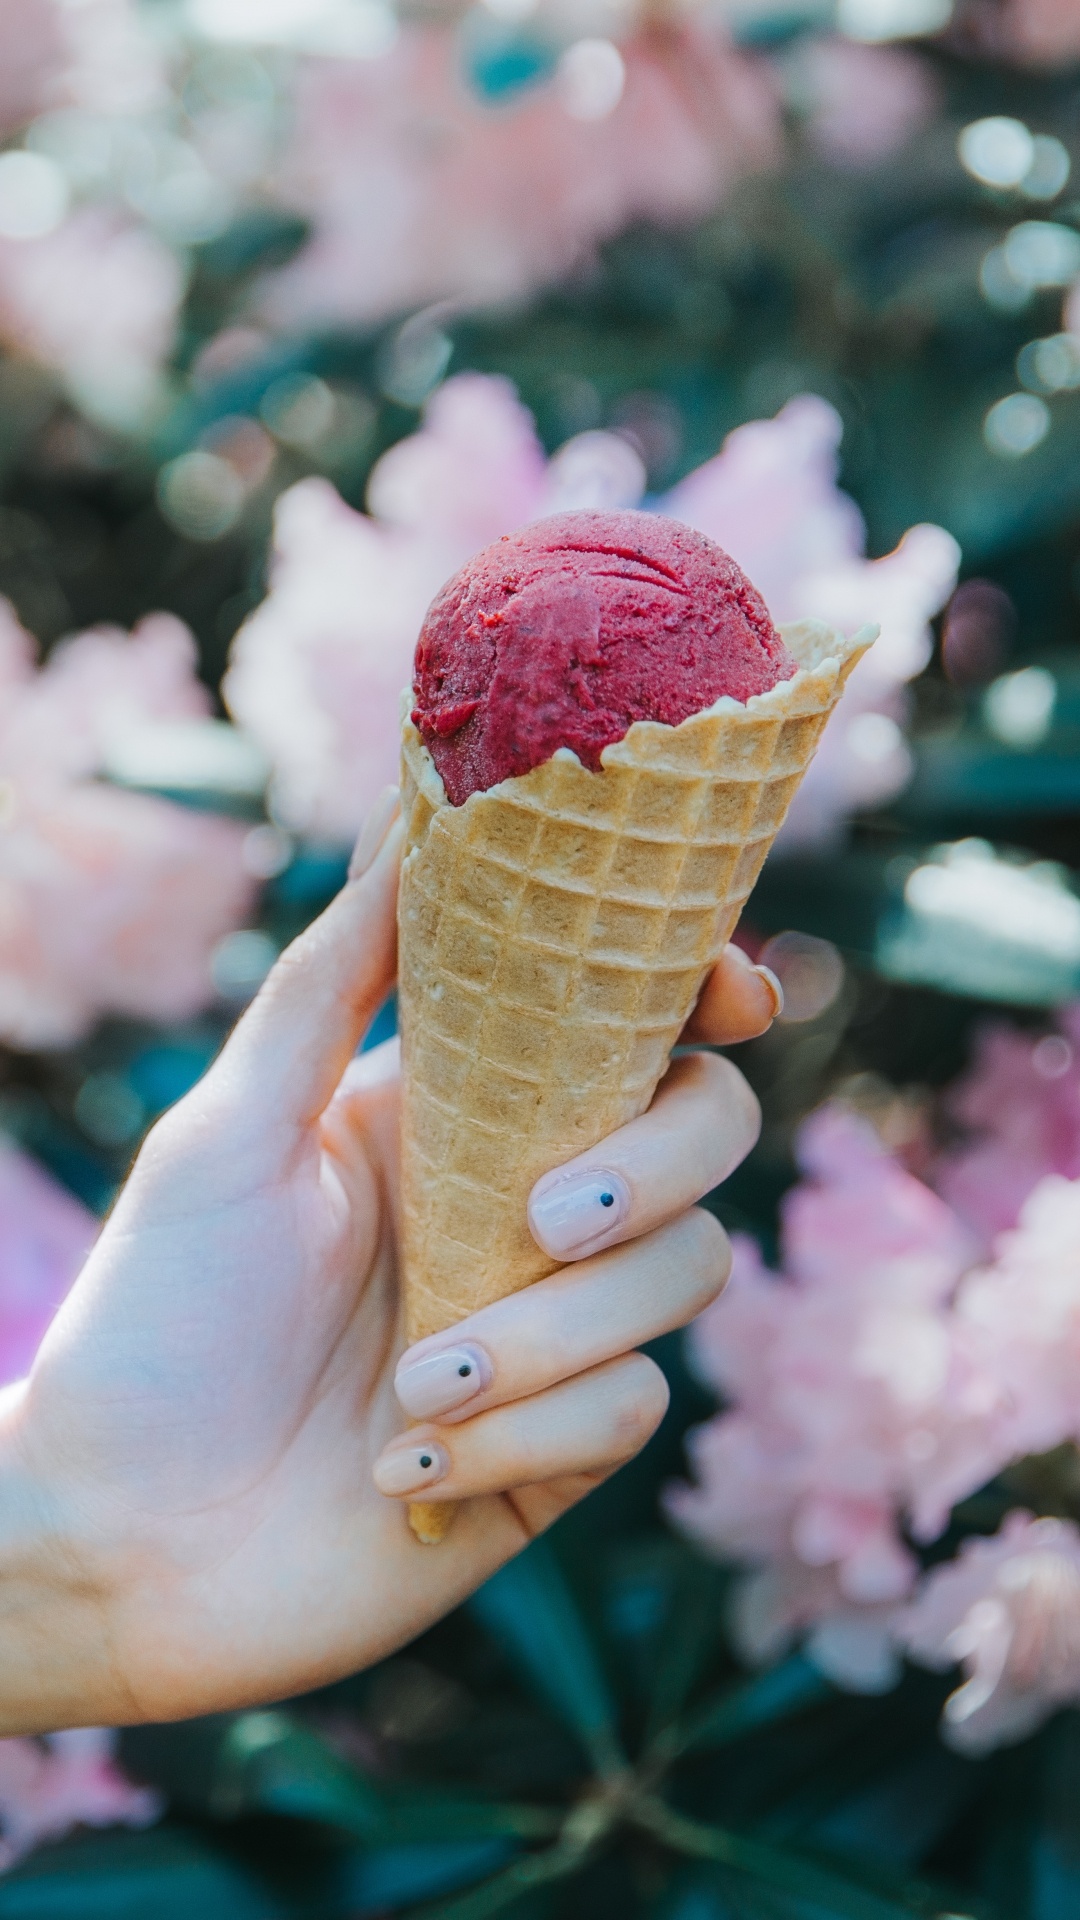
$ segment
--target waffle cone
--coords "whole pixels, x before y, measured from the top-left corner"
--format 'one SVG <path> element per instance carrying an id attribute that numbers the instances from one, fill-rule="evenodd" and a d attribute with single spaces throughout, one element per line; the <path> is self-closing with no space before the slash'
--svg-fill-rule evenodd
<path id="1" fill-rule="evenodd" d="M 406 836 L 399 909 L 399 1010 L 403 1055 L 401 1224 L 405 1321 L 409 1342 L 434 1333 L 557 1269 L 528 1233 L 525 1204 L 534 1181 L 645 1111 L 710 968 L 728 941 L 851 667 L 875 637 L 872 628 L 846 640 L 818 622 L 780 629 L 800 671 L 744 705 L 727 697 L 676 727 L 641 721 L 603 752 L 601 772 L 586 770 L 569 750 L 454 807 L 414 726 L 404 720 L 402 789 Z M 440 1539 L 453 1514 L 447 1502 L 411 1506 L 410 1521 L 421 1540 Z"/>

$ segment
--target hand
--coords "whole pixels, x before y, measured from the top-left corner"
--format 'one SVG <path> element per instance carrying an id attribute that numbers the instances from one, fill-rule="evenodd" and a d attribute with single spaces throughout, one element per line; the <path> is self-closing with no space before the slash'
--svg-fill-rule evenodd
<path id="1" fill-rule="evenodd" d="M 555 1276 L 401 1355 L 394 1241 L 399 1070 L 395 1043 L 353 1059 L 358 1041 L 393 985 L 400 820 L 387 800 L 362 835 L 346 888 L 283 956 L 204 1079 L 153 1128 L 84 1271 L 48 1334 L 29 1381 L 0 1397 L 0 1725 L 6 1731 L 181 1717 L 310 1689 L 383 1656 L 431 1623 L 645 1443 L 668 1399 L 662 1373 L 634 1347 L 697 1314 L 724 1284 L 730 1256 L 723 1230 L 693 1203 L 734 1168 L 757 1137 L 757 1105 L 737 1070 L 717 1056 L 683 1057 L 670 1070 L 649 1114 L 537 1185 L 530 1208 L 536 1236 L 571 1265 Z M 730 948 L 708 983 L 688 1032 L 703 1040 L 736 1040 L 765 1029 L 777 1005 L 768 981 Z M 402 1500 L 416 1492 L 468 1502 L 445 1543 L 424 1548 L 409 1533 Z M 588 1204 L 599 1174 L 615 1203 Z M 430 1449 L 439 1483 L 417 1462 Z"/>

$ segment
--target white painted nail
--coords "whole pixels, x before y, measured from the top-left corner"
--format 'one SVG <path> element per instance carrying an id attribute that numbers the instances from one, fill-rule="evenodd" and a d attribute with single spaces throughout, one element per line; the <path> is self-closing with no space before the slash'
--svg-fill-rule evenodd
<path id="1" fill-rule="evenodd" d="M 457 1408 L 489 1386 L 494 1375 L 490 1359 L 482 1348 L 472 1343 L 462 1343 L 412 1360 L 407 1352 L 399 1362 L 395 1378 L 395 1391 L 402 1408 L 415 1419 L 428 1419 Z"/>
<path id="2" fill-rule="evenodd" d="M 375 1464 L 373 1475 L 377 1489 L 386 1495 L 397 1496 L 419 1492 L 445 1478 L 450 1468 L 449 1454 L 441 1446 L 431 1443 L 397 1443 L 387 1449 Z"/>
<path id="3" fill-rule="evenodd" d="M 540 1246 L 555 1259 L 579 1257 L 598 1248 L 616 1234 L 630 1216 L 631 1192 L 625 1180 L 615 1172 L 591 1168 L 567 1174 L 550 1176 L 533 1191 L 528 1208 L 529 1228 Z"/>

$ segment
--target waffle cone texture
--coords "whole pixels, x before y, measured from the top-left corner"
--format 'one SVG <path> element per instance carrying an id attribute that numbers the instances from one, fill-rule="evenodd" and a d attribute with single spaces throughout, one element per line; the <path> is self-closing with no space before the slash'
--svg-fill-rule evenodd
<path id="1" fill-rule="evenodd" d="M 640 721 L 602 754 L 601 772 L 588 771 L 569 750 L 454 807 L 412 722 L 403 722 L 402 792 L 407 836 L 399 904 L 399 1014 L 403 1056 L 401 1227 L 406 1332 L 412 1343 L 557 1270 L 529 1235 L 525 1208 L 534 1181 L 645 1111 L 709 971 L 729 939 L 850 669 L 875 637 L 871 628 L 847 640 L 815 621 L 779 630 L 800 668 L 792 678 L 742 704 L 726 697 L 676 727 Z M 453 1513 L 445 1502 L 410 1507 L 410 1522 L 421 1539 L 440 1539 Z"/>

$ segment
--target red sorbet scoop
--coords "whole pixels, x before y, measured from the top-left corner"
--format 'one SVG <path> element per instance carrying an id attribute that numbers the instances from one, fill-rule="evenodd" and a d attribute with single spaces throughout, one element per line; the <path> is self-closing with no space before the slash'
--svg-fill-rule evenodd
<path id="1" fill-rule="evenodd" d="M 603 748 L 623 738 L 634 721 L 651 720 L 676 725 L 726 694 L 741 702 L 794 675 L 798 664 L 783 646 L 761 597 L 729 555 L 702 534 L 668 517 L 630 510 L 567 512 L 539 521 L 481 551 L 445 585 L 427 613 L 415 656 L 413 717 L 453 804 L 547 761 L 560 746 L 572 749 L 585 766 L 598 771 Z"/>

